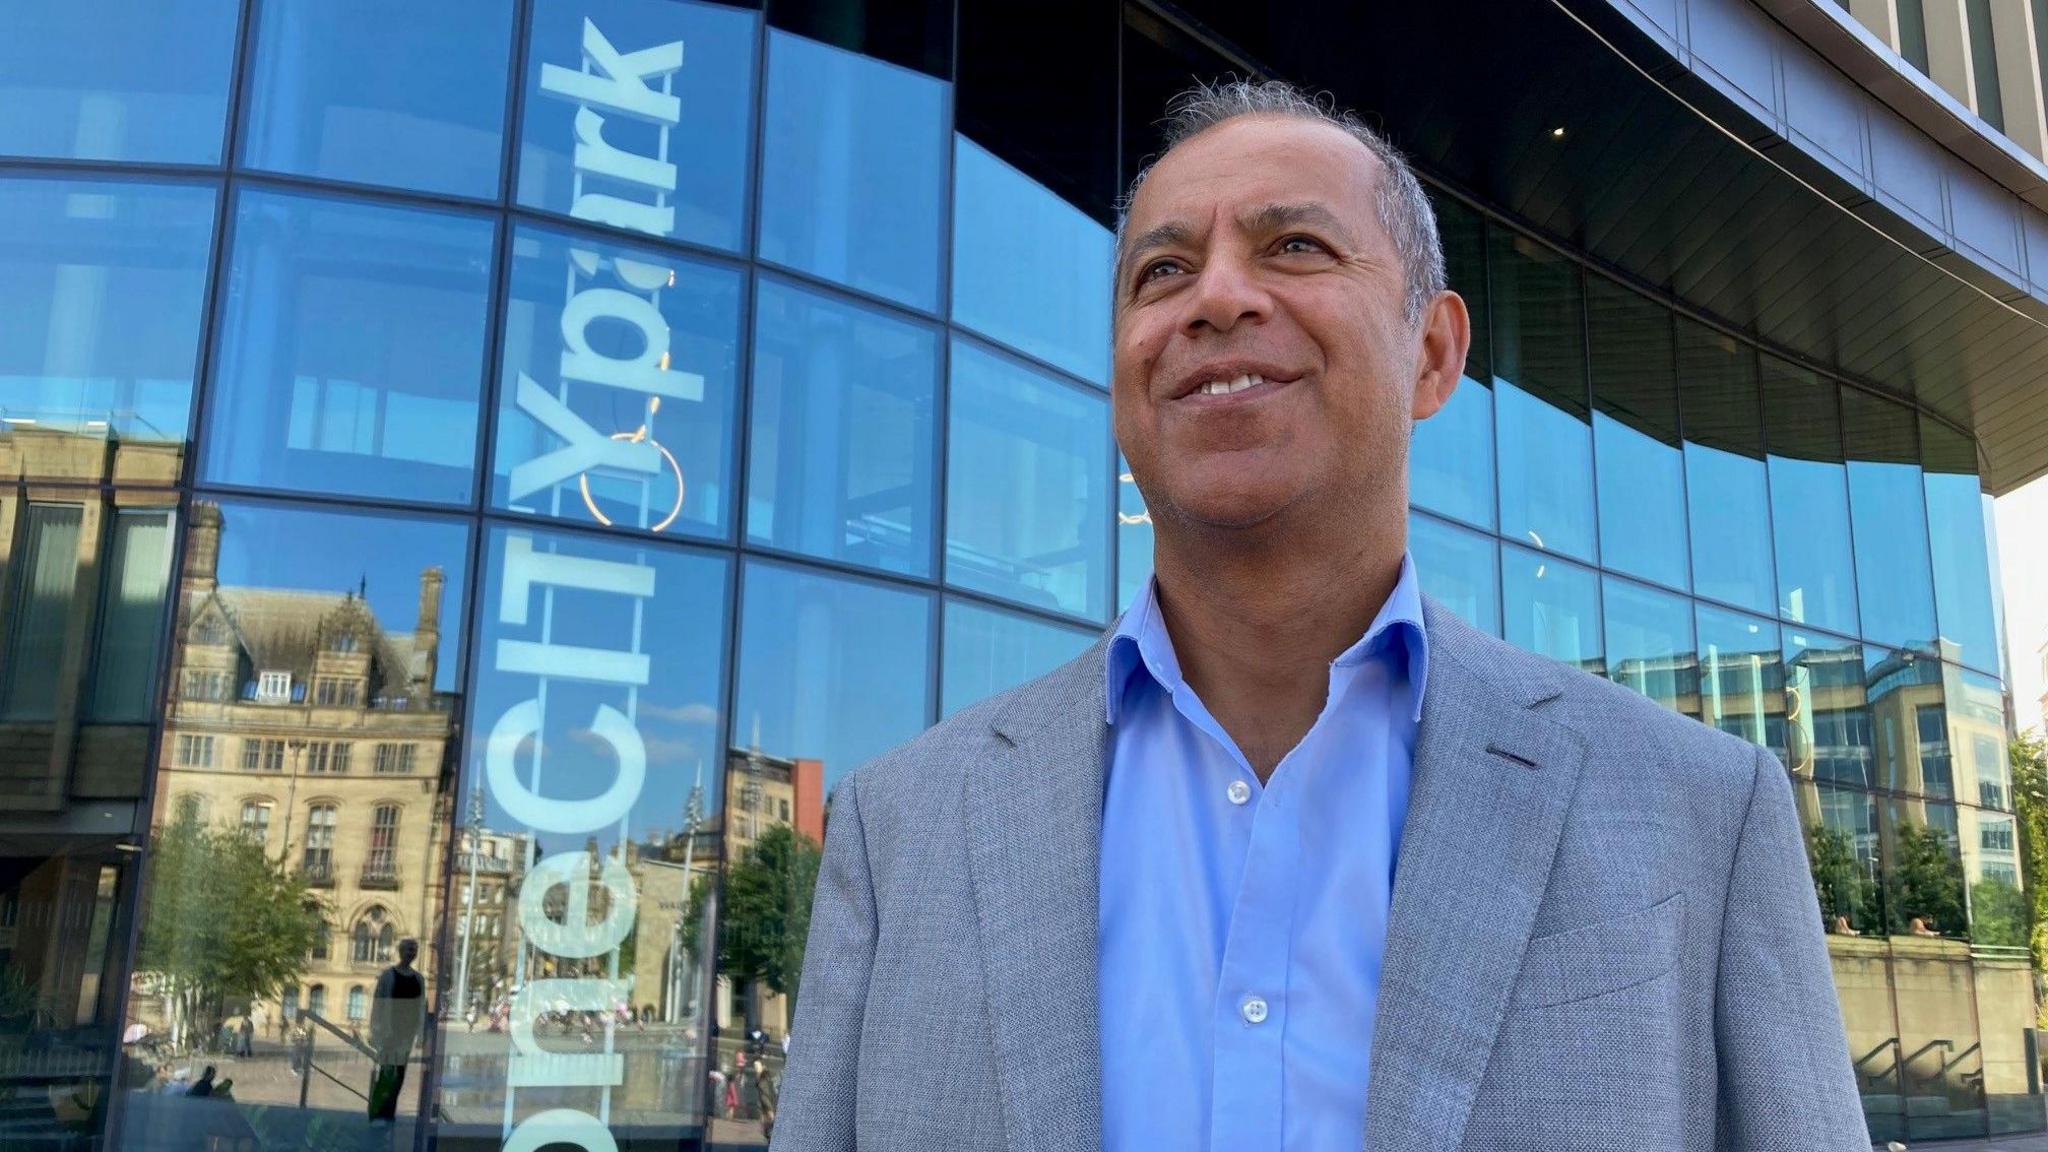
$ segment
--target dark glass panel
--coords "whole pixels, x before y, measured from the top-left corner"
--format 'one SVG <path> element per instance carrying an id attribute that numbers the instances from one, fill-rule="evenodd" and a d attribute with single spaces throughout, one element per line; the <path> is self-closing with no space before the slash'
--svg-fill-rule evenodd
<path id="1" fill-rule="evenodd" d="M 1578 266 L 1529 239 L 1495 227 L 1488 236 L 1500 528 L 1504 537 L 1591 561 L 1596 553 L 1594 503 L 1585 348 Z"/>
<path id="2" fill-rule="evenodd" d="M 215 205 L 214 191 L 198 186 L 26 178 L 0 180 L 0 333 L 0 477 L 24 476 L 168 485 L 179 477 L 188 430 L 205 300 Z"/>
<path id="3" fill-rule="evenodd" d="M 1679 320 L 1677 334 L 1681 412 L 1684 423 L 1689 525 L 1692 540 L 1693 588 L 1700 595 L 1758 612 L 1771 612 L 1776 605 L 1769 504 L 1761 425 L 1762 416 L 1754 351 L 1746 345 L 1689 320 Z"/>
<path id="4" fill-rule="evenodd" d="M 1463 376 L 1448 402 L 1436 414 L 1414 426 L 1410 446 L 1410 503 L 1475 525 L 1491 528 L 1495 521 L 1493 396 L 1491 390 L 1484 223 L 1478 214 L 1457 203 L 1438 198 L 1438 217 L 1450 286 L 1464 297 L 1471 315 L 1472 341 Z"/>
<path id="5" fill-rule="evenodd" d="M 942 80 L 952 78 L 954 5 L 937 0 L 768 0 L 767 9 L 771 25 L 842 49 L 917 70 Z"/>
<path id="6" fill-rule="evenodd" d="M 1670 312 L 1662 306 L 1600 277 L 1587 281 L 1587 304 L 1594 403 L 1593 430 L 1597 474 L 1601 558 L 1607 567 L 1682 590 L 1690 584 L 1686 523 L 1685 470 L 1680 448 L 1679 406 Z"/>
<path id="7" fill-rule="evenodd" d="M 936 462 L 935 420 L 939 340 L 935 329 L 871 308 L 764 278 L 757 290 L 747 513 L 748 539 L 777 547 L 913 575 L 931 575 Z"/>
<path id="8" fill-rule="evenodd" d="M 237 199 L 229 277 L 200 464 L 203 477 L 221 483 L 452 503 L 466 501 L 472 493 L 494 230 L 486 220 L 441 212 L 279 192 L 244 191 Z"/>
<path id="9" fill-rule="evenodd" d="M 498 194 L 513 24 L 510 7 L 496 0 L 440 0 L 426 5 L 397 0 L 294 0 L 256 5 L 255 53 L 248 67 L 248 106 L 241 161 L 250 167 L 333 180 L 392 185 L 422 191 L 494 199 Z"/>
<path id="10" fill-rule="evenodd" d="M 1499 565 L 1499 546 L 1494 537 L 1458 527 L 1411 509 L 1409 516 L 1409 548 L 1421 589 L 1477 629 L 1496 636 L 1501 635 Z"/>
<path id="11" fill-rule="evenodd" d="M 765 259 L 927 311 L 938 310 L 942 213 L 948 137 L 945 121 L 945 85 L 927 76 L 801 37 L 775 32 L 769 38 L 759 254 Z"/>
<path id="12" fill-rule="evenodd" d="M 732 488 L 733 427 L 737 405 L 741 274 L 730 267 L 666 251 L 627 247 L 550 229 L 522 226 L 514 235 L 500 380 L 492 500 L 500 508 L 587 523 L 618 524 L 677 534 L 725 535 Z"/>
<path id="13" fill-rule="evenodd" d="M 1779 595 L 1778 612 L 1784 621 L 1854 635 L 1859 627 L 1851 538 L 1847 477 L 1842 448 L 1838 385 L 1789 363 L 1767 355 L 1760 358 L 1769 451 L 1767 460 Z"/>
<path id="14" fill-rule="evenodd" d="M 758 16 L 722 5 L 671 0 L 536 0 L 528 44 L 516 194 L 519 204 L 666 239 L 680 239 L 731 250 L 744 247 Z"/>
<path id="15" fill-rule="evenodd" d="M 1924 490 L 1913 411 L 1856 389 L 1843 389 L 1842 404 L 1858 590 L 1863 636 L 1889 646 L 1932 650 L 1937 632 L 1929 559 Z"/>
<path id="16" fill-rule="evenodd" d="M 240 5 L 213 0 L 154 0 L 145 4 L 78 3 L 73 0 L 25 0 L 7 7 L 8 34 L 0 39 L 0 154 L 93 160 L 210 164 L 220 163 Z"/>

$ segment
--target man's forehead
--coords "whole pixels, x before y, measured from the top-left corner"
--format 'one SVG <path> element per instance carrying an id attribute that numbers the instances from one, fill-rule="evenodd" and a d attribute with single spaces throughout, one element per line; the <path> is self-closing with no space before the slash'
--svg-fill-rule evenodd
<path id="1" fill-rule="evenodd" d="M 1126 222 L 1127 233 L 1134 236 L 1167 222 L 1205 231 L 1217 214 L 1243 224 L 1254 224 L 1262 212 L 1269 221 L 1275 207 L 1317 204 L 1339 219 L 1349 219 L 1370 207 L 1380 174 L 1380 162 L 1358 139 L 1334 125 L 1292 117 L 1251 115 L 1224 122 L 1182 142 L 1160 159 L 1139 187 Z"/>

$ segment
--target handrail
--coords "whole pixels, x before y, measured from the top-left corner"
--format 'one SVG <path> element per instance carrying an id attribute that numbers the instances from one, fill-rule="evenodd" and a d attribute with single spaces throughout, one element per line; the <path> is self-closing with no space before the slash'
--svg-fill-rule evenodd
<path id="1" fill-rule="evenodd" d="M 1897 1037 L 1888 1037 L 1853 1062 L 1853 1067 L 1860 1071 L 1864 1065 L 1886 1049 L 1892 1049 L 1896 1052 L 1902 1049 L 1901 1040 Z M 1898 1062 L 1895 1055 L 1895 1067 Z"/>
<path id="2" fill-rule="evenodd" d="M 1975 1043 L 1955 1054 L 1953 1058 L 1944 1062 L 1939 1074 L 1945 1077 L 1950 1070 L 1974 1053 L 1980 1052 L 1981 1042 Z"/>

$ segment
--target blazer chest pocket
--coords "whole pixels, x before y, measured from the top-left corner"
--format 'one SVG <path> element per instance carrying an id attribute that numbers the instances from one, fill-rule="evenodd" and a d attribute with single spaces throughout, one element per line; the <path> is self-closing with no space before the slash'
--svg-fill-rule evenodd
<path id="1" fill-rule="evenodd" d="M 1683 891 L 1641 910 L 1529 940 L 1514 991 L 1513 1007 L 1518 1010 L 1553 1007 L 1621 991 L 1664 975 L 1678 963 L 1683 923 Z"/>

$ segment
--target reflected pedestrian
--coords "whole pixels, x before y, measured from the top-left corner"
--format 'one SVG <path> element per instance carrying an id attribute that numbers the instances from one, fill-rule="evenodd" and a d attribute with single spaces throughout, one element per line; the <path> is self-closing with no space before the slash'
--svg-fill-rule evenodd
<path id="1" fill-rule="evenodd" d="M 256 1031 L 254 1023 L 250 1017 L 245 1015 L 239 1027 L 239 1041 L 237 1047 L 237 1055 L 244 1057 L 253 1057 L 253 1039 Z"/>
<path id="2" fill-rule="evenodd" d="M 370 1045 L 376 1064 L 368 1097 L 368 1116 L 373 1121 L 394 1121 L 397 1103 L 403 1087 L 407 1064 L 424 1022 L 424 981 L 412 964 L 418 952 L 418 942 L 408 936 L 397 943 L 398 962 L 380 973 L 371 1007 Z"/>

